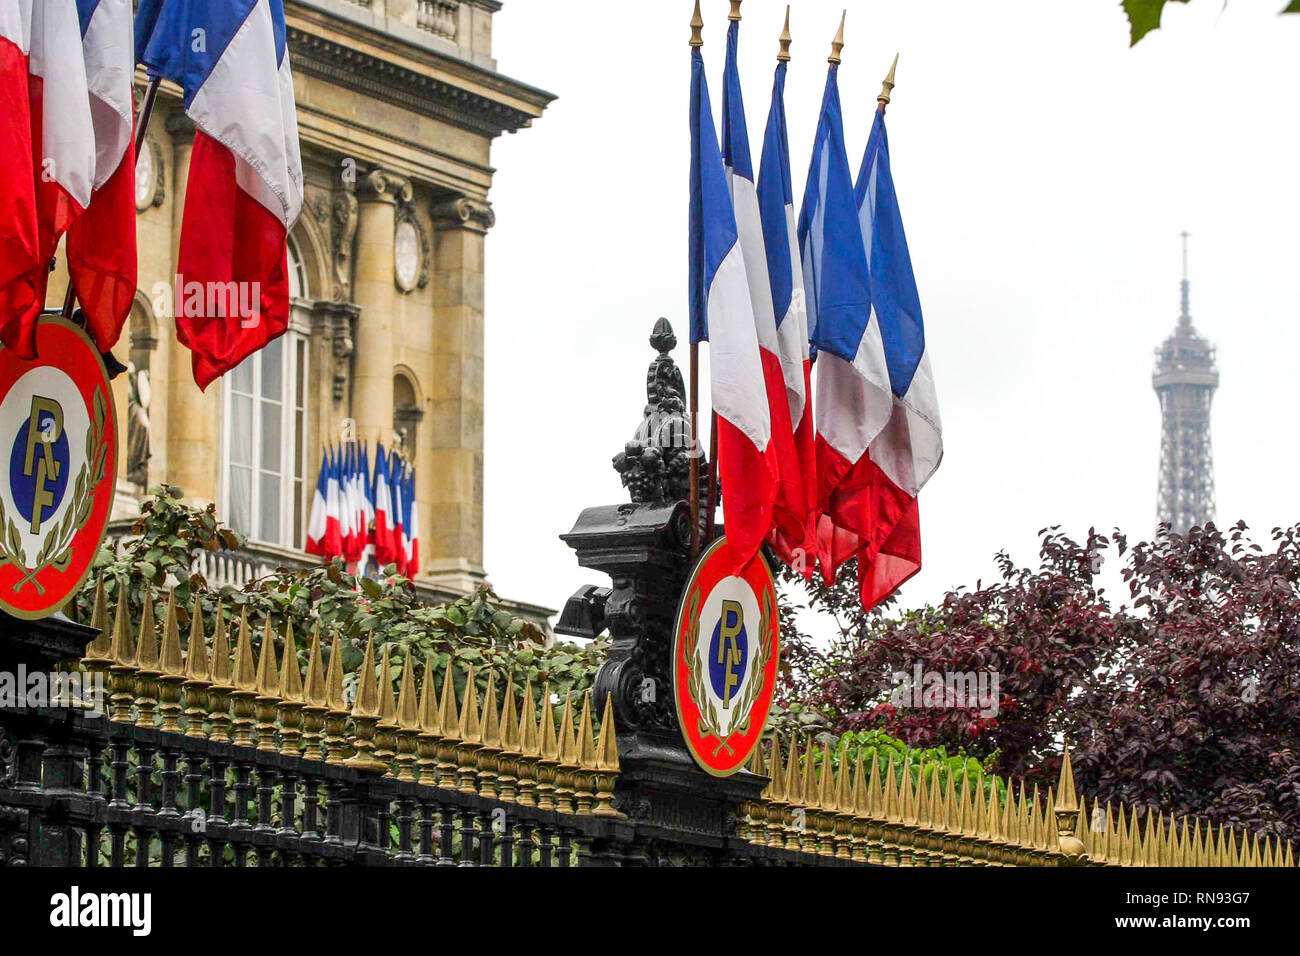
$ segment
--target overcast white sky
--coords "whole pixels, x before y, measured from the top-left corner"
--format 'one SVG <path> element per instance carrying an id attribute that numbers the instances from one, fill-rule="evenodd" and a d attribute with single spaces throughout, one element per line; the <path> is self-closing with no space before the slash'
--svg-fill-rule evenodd
<path id="1" fill-rule="evenodd" d="M 1154 347 L 1175 327 L 1182 228 L 1191 231 L 1192 318 L 1218 349 L 1222 383 L 1214 405 L 1213 430 L 1220 525 L 1242 517 L 1259 533 L 1300 520 L 1296 489 L 1300 450 L 1295 426 L 1300 278 L 1300 122 L 1300 16 L 1278 17 L 1281 0 L 1201 0 L 1167 6 L 1163 28 L 1132 49 L 1118 0 L 885 0 L 850 3 L 841 81 L 851 165 L 857 170 L 880 83 L 896 50 L 901 56 L 889 125 L 894 172 L 921 296 L 944 422 L 946 458 L 921 497 L 924 568 L 901 592 L 904 607 L 936 600 L 950 587 L 992 577 L 996 550 L 1033 561 L 1038 528 L 1058 523 L 1081 536 L 1090 524 L 1145 537 L 1154 527 L 1160 413 L 1150 384 Z M 686 363 L 689 1 L 635 3 L 511 0 L 495 18 L 495 51 L 502 71 L 560 96 L 539 122 L 494 146 L 496 226 L 488 239 L 486 564 L 501 594 L 558 608 L 578 585 L 598 582 L 559 540 L 584 507 L 627 500 L 610 462 L 640 419 L 652 322 L 666 315 L 679 333 L 678 361 Z M 841 0 L 794 0 L 787 105 L 798 204 Z M 740 66 L 755 162 L 767 111 L 784 1 L 745 0 Z M 705 0 L 705 57 L 716 112 L 720 97 L 728 2 Z"/>

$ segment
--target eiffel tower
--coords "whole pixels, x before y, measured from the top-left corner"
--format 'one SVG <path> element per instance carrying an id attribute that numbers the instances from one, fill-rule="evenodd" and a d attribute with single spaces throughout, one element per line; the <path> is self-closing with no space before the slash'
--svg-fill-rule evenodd
<path id="1" fill-rule="evenodd" d="M 1153 384 L 1161 405 L 1162 429 L 1157 511 L 1157 522 L 1169 525 L 1171 533 L 1184 534 L 1192 527 L 1204 525 L 1214 520 L 1215 502 L 1210 420 L 1212 399 L 1219 383 L 1214 347 L 1195 331 L 1190 315 L 1187 269 L 1187 232 L 1183 232 L 1183 278 L 1181 284 L 1181 312 L 1175 330 L 1157 350 Z"/>

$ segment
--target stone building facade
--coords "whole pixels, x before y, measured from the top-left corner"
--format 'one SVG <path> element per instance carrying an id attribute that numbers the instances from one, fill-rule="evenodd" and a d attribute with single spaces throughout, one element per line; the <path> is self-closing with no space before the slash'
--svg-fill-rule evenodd
<path id="1" fill-rule="evenodd" d="M 416 467 L 421 526 L 421 590 L 462 593 L 483 580 L 484 277 L 486 236 L 492 225 L 490 148 L 495 136 L 528 127 L 554 97 L 499 73 L 490 48 L 497 0 L 286 0 L 288 43 L 294 75 L 306 190 L 304 213 L 290 236 L 291 331 L 201 393 L 192 380 L 189 352 L 176 341 L 170 310 L 157 292 L 172 283 L 193 133 L 176 88 L 164 84 L 138 166 L 139 289 L 130 327 L 114 352 L 134 370 L 114 382 L 123 443 L 118 480 L 118 514 L 131 516 L 146 488 L 164 481 L 180 486 L 194 504 L 215 501 L 222 518 L 251 539 L 246 565 L 213 570 L 232 581 L 278 563 L 308 560 L 301 551 L 323 445 L 350 436 L 391 446 L 397 436 Z M 62 302 L 56 280 L 50 302 Z"/>

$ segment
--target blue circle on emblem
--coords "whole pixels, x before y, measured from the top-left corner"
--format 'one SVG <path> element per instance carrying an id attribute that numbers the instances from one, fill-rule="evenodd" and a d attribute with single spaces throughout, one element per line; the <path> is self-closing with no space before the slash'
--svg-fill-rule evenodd
<path id="1" fill-rule="evenodd" d="M 11 493 L 18 510 L 27 526 L 22 530 L 29 530 L 39 491 L 42 522 L 49 518 L 60 506 L 68 484 L 71 461 L 66 433 L 61 427 L 57 439 L 47 445 L 38 433 L 31 445 L 30 474 L 28 470 L 28 436 L 31 423 L 29 418 L 19 430 L 10 454 L 9 471 Z M 44 413 L 38 417 L 41 430 L 54 428 L 54 415 Z M 57 474 L 51 474 L 49 462 L 52 458 Z M 44 479 L 38 490 L 38 478 Z"/>
<path id="2" fill-rule="evenodd" d="M 745 625 L 743 608 L 736 602 L 724 600 L 718 622 L 713 631 L 708 651 L 709 678 L 714 692 L 725 706 L 730 706 L 738 692 L 745 674 L 749 656 L 748 639 Z"/>

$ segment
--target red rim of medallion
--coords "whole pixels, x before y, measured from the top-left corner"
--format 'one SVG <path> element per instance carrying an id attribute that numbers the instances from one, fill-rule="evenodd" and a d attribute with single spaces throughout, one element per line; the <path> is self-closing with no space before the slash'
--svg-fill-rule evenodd
<path id="1" fill-rule="evenodd" d="M 37 368 L 50 367 L 63 371 L 72 380 L 85 404 L 85 411 L 93 430 L 95 418 L 93 400 L 96 387 L 103 391 L 105 417 L 97 448 L 106 444 L 103 478 L 90 493 L 93 501 L 85 523 L 71 536 L 71 560 L 62 572 L 51 563 L 34 575 L 10 561 L 0 564 L 0 609 L 21 620 L 39 620 L 58 612 L 84 583 L 106 534 L 116 485 L 117 445 L 117 419 L 113 393 L 102 356 L 82 329 L 60 316 L 41 316 L 36 338 L 39 357 L 29 362 L 9 349 L 0 348 L 0 397 L 4 396 L 20 378 Z M 74 487 L 70 475 L 63 500 L 73 507 Z M 31 578 L 19 587 L 15 601 L 14 585 Z"/>
<path id="2" fill-rule="evenodd" d="M 770 651 L 763 673 L 763 683 L 751 708 L 748 728 L 743 734 L 729 733 L 724 741 L 712 734 L 701 734 L 699 730 L 700 709 L 689 690 L 690 673 L 685 654 L 687 630 L 693 622 L 687 618 L 693 595 L 699 594 L 697 614 L 717 583 L 733 575 L 725 537 L 720 537 L 704 550 L 693 569 L 680 601 L 676 617 L 672 661 L 673 696 L 680 730 L 690 752 L 701 769 L 716 777 L 730 776 L 746 765 L 762 735 L 764 725 L 773 701 L 780 657 L 779 618 L 773 573 L 760 551 L 739 576 L 748 584 L 761 608 L 766 595 L 772 610 L 768 631 Z"/>

